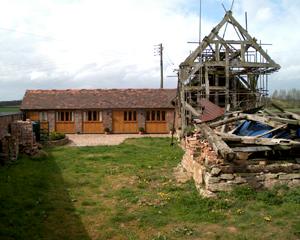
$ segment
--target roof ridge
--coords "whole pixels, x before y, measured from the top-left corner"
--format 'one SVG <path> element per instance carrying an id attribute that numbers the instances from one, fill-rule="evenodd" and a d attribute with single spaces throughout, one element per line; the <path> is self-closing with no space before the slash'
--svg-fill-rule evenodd
<path id="1" fill-rule="evenodd" d="M 166 88 L 162 89 L 158 88 L 101 88 L 87 89 L 81 88 L 83 89 L 77 89 L 73 88 L 75 89 L 27 89 L 26 92 L 32 92 L 30 93 L 39 92 L 67 92 L 74 91 L 72 92 L 89 91 L 171 91 L 178 90 L 175 88 Z"/>

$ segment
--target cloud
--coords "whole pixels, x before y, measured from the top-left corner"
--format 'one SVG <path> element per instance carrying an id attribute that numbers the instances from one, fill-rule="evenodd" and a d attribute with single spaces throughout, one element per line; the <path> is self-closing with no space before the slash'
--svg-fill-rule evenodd
<path id="1" fill-rule="evenodd" d="M 18 99 L 22 97 L 26 89 L 35 88 L 97 88 L 158 87 L 160 79 L 159 64 L 159 57 L 153 56 L 154 44 L 164 43 L 165 76 L 174 75 L 173 71 L 188 55 L 197 46 L 186 42 L 198 40 L 199 8 L 199 1 L 193 0 L 186 1 L 180 0 L 114 0 L 110 1 L 98 0 L 47 0 L 43 1 L 35 0 L 26 1 L 18 0 L 11 0 L 0 8 L 0 88 L 0 100 L 13 99 Z M 299 10 L 300 4 L 290 0 L 237 0 L 234 9 L 234 16 L 243 24 L 244 20 L 244 11 L 248 10 L 249 22 L 249 30 L 252 35 L 268 43 L 273 43 L 269 50 L 273 58 L 283 67 L 281 71 L 270 78 L 271 88 L 282 86 L 281 82 L 285 81 L 284 87 L 299 87 L 294 74 L 299 72 L 300 66 L 296 63 L 300 60 L 295 51 L 300 36 L 295 30 L 300 23 Z M 213 1 L 203 0 L 203 35 L 207 35 L 213 27 L 222 19 L 224 12 L 220 4 L 224 3 L 228 9 L 232 1 L 213 0 Z M 177 78 L 165 78 L 165 87 L 176 87 Z M 289 45 L 285 36 L 290 36 L 292 31 L 293 37 L 289 38 Z"/>

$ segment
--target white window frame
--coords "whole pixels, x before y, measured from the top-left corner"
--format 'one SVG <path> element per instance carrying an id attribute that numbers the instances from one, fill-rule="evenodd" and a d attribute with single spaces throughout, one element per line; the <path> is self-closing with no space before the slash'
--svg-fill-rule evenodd
<path id="1" fill-rule="evenodd" d="M 98 118 L 97 122 L 103 122 L 102 121 L 103 116 L 102 111 L 94 110 L 87 110 L 89 111 L 84 111 L 84 117 L 83 115 L 84 121 L 85 122 L 95 122 L 97 121 L 92 120 L 94 121 L 89 121 L 88 118 L 88 113 L 91 112 L 97 112 L 98 116 Z M 93 113 L 92 114 L 93 116 Z"/>
<path id="2" fill-rule="evenodd" d="M 40 121 L 44 122 L 47 121 L 48 121 L 48 116 L 47 112 L 43 111 L 39 113 L 39 117 Z"/>

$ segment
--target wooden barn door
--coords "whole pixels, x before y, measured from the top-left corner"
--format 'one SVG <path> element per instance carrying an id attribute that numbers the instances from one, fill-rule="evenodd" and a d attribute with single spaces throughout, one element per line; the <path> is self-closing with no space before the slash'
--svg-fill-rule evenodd
<path id="1" fill-rule="evenodd" d="M 113 124 L 113 133 L 137 133 L 138 131 L 137 116 L 137 112 L 134 110 L 122 110 L 120 111 L 113 111 L 113 116 L 112 120 Z"/>
<path id="2" fill-rule="evenodd" d="M 166 118 L 166 111 L 164 110 L 147 110 L 146 113 L 146 125 L 145 123 L 147 133 L 168 133 L 167 123 Z"/>

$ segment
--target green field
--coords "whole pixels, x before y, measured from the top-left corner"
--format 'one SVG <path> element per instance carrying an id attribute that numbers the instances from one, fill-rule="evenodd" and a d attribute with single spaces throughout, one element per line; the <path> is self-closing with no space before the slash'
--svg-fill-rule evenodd
<path id="1" fill-rule="evenodd" d="M 20 111 L 20 107 L 18 106 L 9 106 L 5 107 L 1 106 L 0 109 L 0 113 L 3 112 L 19 112 Z"/>
<path id="2" fill-rule="evenodd" d="M 277 188 L 271 191 L 261 192 L 256 192 L 247 188 L 240 188 L 229 194 L 221 194 L 220 199 L 204 199 L 199 196 L 192 182 L 181 185 L 177 184 L 173 177 L 173 168 L 179 163 L 183 153 L 179 147 L 170 145 L 170 138 L 143 138 L 139 139 L 130 139 L 118 146 L 80 147 L 60 147 L 46 150 L 50 156 L 41 158 L 31 159 L 24 156 L 15 163 L 0 168 L 0 239 L 81 239 L 148 239 L 153 240 L 188 239 L 300 239 L 300 189 L 292 190 L 285 188 Z"/>

